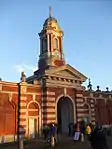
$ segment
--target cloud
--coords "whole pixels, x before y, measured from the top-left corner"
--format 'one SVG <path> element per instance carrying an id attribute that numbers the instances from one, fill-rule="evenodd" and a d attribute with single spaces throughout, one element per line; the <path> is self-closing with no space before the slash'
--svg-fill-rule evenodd
<path id="1" fill-rule="evenodd" d="M 14 67 L 19 74 L 23 71 L 26 73 L 28 72 L 32 72 L 31 73 L 35 71 L 36 69 L 37 71 L 37 67 L 36 67 L 29 65 L 28 65 L 24 63 L 20 64 L 18 64 L 14 66 Z"/>

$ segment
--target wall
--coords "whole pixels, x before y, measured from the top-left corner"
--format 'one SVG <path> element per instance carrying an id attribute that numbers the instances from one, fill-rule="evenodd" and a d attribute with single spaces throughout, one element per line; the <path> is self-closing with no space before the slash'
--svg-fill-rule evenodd
<path id="1" fill-rule="evenodd" d="M 41 133 L 42 126 L 51 122 L 57 122 L 57 104 L 60 98 L 64 96 L 67 96 L 71 98 L 74 103 L 74 122 L 79 122 L 84 117 L 88 115 L 91 121 L 96 121 L 100 124 L 107 125 L 112 125 L 112 97 L 111 93 L 103 92 L 94 92 L 86 91 L 82 88 L 76 88 L 78 89 L 60 87 L 56 88 L 57 87 L 46 87 L 42 88 L 39 84 L 36 85 L 32 84 L 28 84 L 24 82 L 20 83 L 19 86 L 15 83 L 11 83 L 5 82 L 1 81 L 3 82 L 0 82 L 0 121 L 1 119 L 0 126 L 0 137 L 5 136 L 5 140 L 9 140 L 7 141 L 14 140 L 17 136 L 17 129 L 19 124 L 20 128 L 19 126 L 19 132 L 21 136 L 25 136 L 29 137 L 29 132 L 30 134 L 29 127 L 30 129 L 29 119 L 33 118 L 37 120 L 36 128 L 37 133 Z M 19 105 L 19 118 L 20 120 L 18 124 L 18 103 Z M 25 135 L 24 133 L 25 130 Z"/>
<path id="2" fill-rule="evenodd" d="M 40 133 L 41 129 L 41 104 L 42 94 L 41 87 L 38 85 L 31 85 L 24 82 L 19 84 L 19 85 L 15 83 L 1 82 L 0 83 L 0 121 L 1 119 L 0 126 L 0 135 L 2 139 L 2 136 L 5 136 L 5 141 L 9 141 L 12 140 L 17 139 L 17 132 L 19 132 L 20 136 L 21 137 L 30 135 L 29 134 L 29 117 L 38 119 L 38 128 L 37 133 Z M 19 107 L 19 116 L 18 113 L 18 105 Z M 35 106 L 35 108 L 31 106 L 34 104 Z M 18 124 L 19 126 L 19 131 L 18 128 Z M 19 117 L 19 121 L 18 119 Z"/>
<path id="3" fill-rule="evenodd" d="M 2 136 L 5 136 L 6 134 L 5 140 L 7 140 L 8 138 L 9 142 L 12 138 L 14 140 L 16 136 L 17 132 L 17 118 L 16 120 L 17 114 L 17 109 L 18 105 L 17 107 L 18 95 L 18 88 L 16 83 L 0 82 L 0 138 L 1 140 Z"/>
<path id="4" fill-rule="evenodd" d="M 94 115 L 94 120 L 95 118 L 94 122 L 95 121 L 102 125 L 111 125 L 112 123 L 112 113 L 111 115 L 112 107 L 112 96 L 110 92 L 93 92 L 85 91 L 84 96 L 84 98 L 88 100 L 88 102 L 91 106 L 91 108 L 93 107 L 94 112 L 95 110 Z M 91 105 L 91 101 L 93 100 L 93 102 Z"/>

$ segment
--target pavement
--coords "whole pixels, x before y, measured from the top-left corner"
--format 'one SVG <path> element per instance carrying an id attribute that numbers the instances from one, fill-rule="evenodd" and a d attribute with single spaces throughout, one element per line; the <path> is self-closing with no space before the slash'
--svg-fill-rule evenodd
<path id="1" fill-rule="evenodd" d="M 57 149 L 90 149 L 90 145 L 88 141 L 86 139 L 85 141 L 81 143 L 82 142 L 74 142 L 73 139 L 66 136 L 61 136 L 59 137 L 58 138 L 58 142 L 54 148 Z M 38 139 L 29 140 L 31 141 L 24 142 L 24 148 L 18 148 L 21 149 L 51 149 L 51 148 L 50 144 L 44 142 L 43 139 L 36 138 Z M 14 144 L 4 145 L 0 145 L 0 149 L 18 149 L 17 143 L 12 143 Z M 108 140 L 109 149 L 112 149 L 112 137 L 108 137 L 107 141 Z"/>
<path id="2" fill-rule="evenodd" d="M 78 149 L 90 149 L 90 144 L 87 140 L 87 139 L 83 142 L 74 142 L 73 139 L 66 136 L 61 136 L 58 140 L 58 142 L 56 146 L 55 145 L 55 149 L 75 149 L 73 148 Z M 48 144 L 44 142 L 42 141 L 44 140 L 34 140 L 36 141 L 32 143 L 28 145 L 29 144 L 25 145 L 25 149 L 38 149 L 36 148 L 41 149 L 51 149 L 51 148 L 50 144 Z M 108 141 L 109 149 L 112 149 L 112 137 L 108 137 Z"/>

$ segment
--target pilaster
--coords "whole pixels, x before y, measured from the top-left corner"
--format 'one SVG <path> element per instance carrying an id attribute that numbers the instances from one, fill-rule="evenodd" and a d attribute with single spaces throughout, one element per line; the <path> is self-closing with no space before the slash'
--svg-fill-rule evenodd
<path id="1" fill-rule="evenodd" d="M 28 132 L 26 132 L 27 128 L 26 130 L 26 98 L 25 94 L 27 91 L 27 83 L 25 82 L 20 82 L 18 87 L 19 87 L 18 102 L 18 115 L 19 113 L 18 118 L 18 126 L 19 136 L 20 138 L 24 138 L 24 135 L 27 135 Z"/>

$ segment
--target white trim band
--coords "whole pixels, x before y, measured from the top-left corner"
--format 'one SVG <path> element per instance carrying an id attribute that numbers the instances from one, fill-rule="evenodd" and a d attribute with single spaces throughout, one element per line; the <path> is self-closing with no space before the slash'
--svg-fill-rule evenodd
<path id="1" fill-rule="evenodd" d="M 20 102 L 20 107 L 22 107 L 26 106 L 26 103 L 24 102 Z"/>
<path id="2" fill-rule="evenodd" d="M 81 98 L 83 98 L 83 95 L 81 94 L 76 94 L 76 97 Z"/>
<path id="3" fill-rule="evenodd" d="M 49 95 L 55 95 L 55 92 L 51 92 L 47 91 L 46 94 Z"/>
<path id="4" fill-rule="evenodd" d="M 48 115 L 44 114 L 43 117 L 44 118 L 56 118 L 56 115 L 54 114 L 46 114 Z"/>
<path id="5" fill-rule="evenodd" d="M 26 121 L 21 121 L 21 119 L 19 125 L 24 125 L 25 126 L 26 125 Z"/>
<path id="6" fill-rule="evenodd" d="M 42 109 L 42 112 L 47 112 L 45 113 L 50 112 L 55 112 L 55 108 L 49 108 L 51 109 L 48 108 L 46 109 Z"/>
<path id="7" fill-rule="evenodd" d="M 26 119 L 26 114 L 24 115 L 20 115 L 20 121 L 22 119 Z"/>
<path id="8" fill-rule="evenodd" d="M 77 101 L 75 102 L 84 102 L 83 98 L 79 98 L 75 100 Z"/>
<path id="9" fill-rule="evenodd" d="M 47 97 L 47 101 L 54 101 L 55 103 L 55 97 Z"/>

